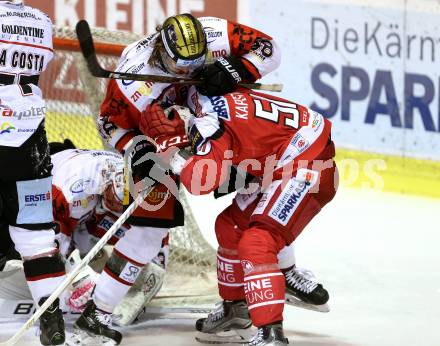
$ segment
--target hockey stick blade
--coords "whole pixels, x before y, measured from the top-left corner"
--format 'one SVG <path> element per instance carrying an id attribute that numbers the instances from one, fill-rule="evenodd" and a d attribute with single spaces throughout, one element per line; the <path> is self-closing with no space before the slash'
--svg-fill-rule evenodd
<path id="1" fill-rule="evenodd" d="M 110 71 L 102 68 L 97 58 L 92 35 L 89 24 L 86 20 L 80 20 L 76 26 L 76 33 L 78 38 L 82 53 L 87 63 L 87 66 L 90 72 L 93 76 L 101 78 L 122 79 L 154 82 L 187 85 L 196 85 L 202 82 L 199 80 L 191 80 L 165 76 L 137 74 L 122 72 Z M 250 89 L 254 89 L 278 92 L 282 91 L 283 85 L 279 84 L 243 83 L 239 85 Z"/>
<path id="2" fill-rule="evenodd" d="M 82 53 L 86 61 L 89 70 L 93 76 L 106 78 L 106 70 L 102 69 L 97 59 L 95 50 L 91 30 L 86 20 L 80 20 L 76 26 L 76 32 Z"/>
<path id="3" fill-rule="evenodd" d="M 208 308 L 210 307 L 148 307 L 148 306 L 144 308 L 144 313 L 147 314 L 209 314 L 214 308 L 215 307 Z"/>

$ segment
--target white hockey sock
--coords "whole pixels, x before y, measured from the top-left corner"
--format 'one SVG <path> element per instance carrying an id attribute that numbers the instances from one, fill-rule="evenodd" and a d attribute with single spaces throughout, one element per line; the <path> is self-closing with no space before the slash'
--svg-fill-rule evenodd
<path id="1" fill-rule="evenodd" d="M 110 313 L 113 312 L 114 308 L 119 304 L 127 293 L 131 286 L 118 281 L 109 275 L 107 272 L 103 271 L 100 276 L 95 288 L 93 299 L 97 307 L 100 309 Z"/>

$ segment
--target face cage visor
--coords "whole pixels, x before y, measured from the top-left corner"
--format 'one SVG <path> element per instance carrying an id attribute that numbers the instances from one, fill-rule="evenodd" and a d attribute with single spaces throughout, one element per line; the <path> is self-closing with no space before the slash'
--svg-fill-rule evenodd
<path id="1" fill-rule="evenodd" d="M 123 189 L 116 183 L 112 182 L 107 185 L 102 193 L 102 202 L 104 209 L 116 213 L 123 213 L 123 204 L 122 200 L 123 196 Z"/>
<path id="2" fill-rule="evenodd" d="M 205 56 L 203 56 L 193 60 L 187 60 L 179 59 L 176 61 L 169 56 L 166 51 L 161 51 L 161 58 L 164 66 L 168 72 L 176 76 L 190 78 L 196 76 L 201 69 L 204 65 L 205 61 Z"/>

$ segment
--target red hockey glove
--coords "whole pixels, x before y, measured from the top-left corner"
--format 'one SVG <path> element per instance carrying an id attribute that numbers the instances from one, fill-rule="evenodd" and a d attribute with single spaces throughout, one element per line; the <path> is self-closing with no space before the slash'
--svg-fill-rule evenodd
<path id="1" fill-rule="evenodd" d="M 150 104 L 143 113 L 142 111 L 139 127 L 143 134 L 154 139 L 158 146 L 158 151 L 164 151 L 170 146 L 184 147 L 188 145 L 188 140 L 186 135 L 184 122 L 180 117 L 178 112 L 174 109 L 169 113 L 168 118 L 163 109 L 158 103 Z"/>

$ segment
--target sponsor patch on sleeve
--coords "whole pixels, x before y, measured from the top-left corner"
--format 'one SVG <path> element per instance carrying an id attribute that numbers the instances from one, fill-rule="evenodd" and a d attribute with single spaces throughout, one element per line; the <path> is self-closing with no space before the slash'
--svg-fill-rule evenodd
<path id="1" fill-rule="evenodd" d="M 47 223 L 53 221 L 51 189 L 52 189 L 51 182 L 53 178 L 49 177 L 48 178 L 17 182 L 17 192 L 19 208 L 17 216 L 17 224 L 24 224 Z"/>

